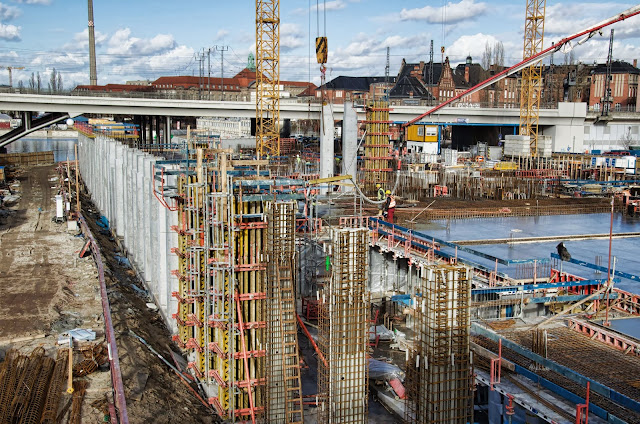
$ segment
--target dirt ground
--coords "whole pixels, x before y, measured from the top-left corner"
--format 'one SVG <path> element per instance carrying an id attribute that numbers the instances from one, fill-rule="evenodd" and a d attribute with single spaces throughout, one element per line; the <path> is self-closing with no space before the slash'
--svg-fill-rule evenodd
<path id="1" fill-rule="evenodd" d="M 1 210 L 0 226 L 0 354 L 3 359 L 7 349 L 14 348 L 27 355 L 36 347 L 43 346 L 49 357 L 55 358 L 58 347 L 58 337 L 67 331 L 78 327 L 96 331 L 96 343 L 104 339 L 103 322 L 95 266 L 91 258 L 79 259 L 78 254 L 84 244 L 83 239 L 68 231 L 66 222 L 58 224 L 51 221 L 55 213 L 55 200 L 57 179 L 55 169 L 51 166 L 40 166 L 21 172 L 11 189 L 20 194 L 20 201 Z M 104 416 L 103 411 L 89 406 L 93 401 L 104 399 L 110 385 L 108 372 L 96 372 L 85 378 L 89 384 L 82 411 L 82 423 L 103 422 Z M 76 343 L 76 361 L 80 362 L 79 348 L 88 343 Z M 69 396 L 65 395 L 60 404 L 65 404 Z"/>
<path id="2" fill-rule="evenodd" d="M 22 172 L 12 190 L 20 190 L 21 197 L 18 203 L 0 210 L 0 291 L 0 360 L 9 348 L 19 349 L 23 353 L 28 353 L 37 346 L 44 346 L 50 357 L 54 358 L 59 334 L 76 327 L 89 328 L 97 332 L 97 341 L 104 341 L 104 327 L 97 271 L 91 255 L 81 259 L 77 257 L 84 244 L 84 239 L 68 232 L 66 223 L 56 224 L 50 219 L 55 215 L 56 173 L 54 166 L 28 168 Z M 116 335 L 130 423 L 215 423 L 211 410 L 200 403 L 173 371 L 128 332 L 131 328 L 172 364 L 169 348 L 178 353 L 177 347 L 171 345 L 170 335 L 159 314 L 145 305 L 151 301 L 145 294 L 132 269 L 118 262 L 116 245 L 109 235 L 101 232 L 95 222 L 100 217 L 92 212 L 91 203 L 85 203 L 83 207 L 85 217 L 102 250 L 113 323 Z M 82 411 L 82 423 L 104 423 L 105 416 L 100 407 L 92 407 L 91 402 L 105 400 L 105 394 L 111 391 L 110 374 L 107 367 L 86 377 L 89 384 Z M 66 404 L 66 395 L 59 404 Z M 183 359 L 178 359 L 178 363 L 186 364 Z"/>

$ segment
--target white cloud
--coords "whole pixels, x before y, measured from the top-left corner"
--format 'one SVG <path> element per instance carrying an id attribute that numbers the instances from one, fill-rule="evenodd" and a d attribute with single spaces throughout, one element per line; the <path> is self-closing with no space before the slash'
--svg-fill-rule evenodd
<path id="1" fill-rule="evenodd" d="M 229 36 L 229 31 L 228 31 L 224 29 L 219 29 L 214 38 L 214 40 L 220 40 L 224 39 L 228 34 Z"/>
<path id="2" fill-rule="evenodd" d="M 169 51 L 148 58 L 148 64 L 151 69 L 157 69 L 165 73 L 168 67 L 178 67 L 185 63 L 185 58 L 192 57 L 195 52 L 193 48 L 182 45 L 180 45 Z"/>
<path id="3" fill-rule="evenodd" d="M 302 46 L 306 44 L 306 34 L 301 28 L 298 24 L 286 23 L 280 24 L 280 47 L 282 52 L 286 52 Z"/>
<path id="4" fill-rule="evenodd" d="M 2 3 L 0 3 L 0 21 L 8 21 L 16 18 L 20 16 L 21 14 L 21 10 L 13 6 L 9 6 Z"/>
<path id="5" fill-rule="evenodd" d="M 546 7 L 545 32 L 545 36 L 557 36 L 562 37 L 571 35 L 587 29 L 595 25 L 608 18 L 616 15 L 628 8 L 628 5 L 617 3 L 608 3 L 589 3 L 588 7 L 581 3 L 566 3 L 553 5 Z M 615 24 L 602 30 L 604 34 L 608 35 L 610 28 L 615 28 L 615 38 L 634 38 L 640 36 L 640 27 L 637 16 Z"/>
<path id="6" fill-rule="evenodd" d="M 24 4 L 32 4 L 47 5 L 51 4 L 52 0 L 13 0 L 14 2 Z"/>
<path id="7" fill-rule="evenodd" d="M 325 10 L 328 11 L 346 9 L 347 5 L 344 0 L 331 0 L 317 5 L 313 5 L 309 8 L 299 8 L 292 11 L 291 13 L 297 15 L 302 15 L 306 14 L 310 12 L 315 14 L 318 10 L 322 14 Z"/>
<path id="8" fill-rule="evenodd" d="M 72 42 L 66 43 L 63 47 L 63 51 L 84 51 L 88 52 L 89 37 L 88 34 L 88 28 L 86 28 L 81 32 L 74 34 Z M 100 46 L 104 44 L 107 39 L 107 35 L 102 33 L 98 31 L 95 31 L 95 38 L 96 46 Z"/>
<path id="9" fill-rule="evenodd" d="M 493 48 L 496 43 L 502 43 L 504 48 L 504 56 L 505 66 L 510 66 L 522 60 L 523 51 L 522 50 L 522 43 L 510 40 L 503 41 L 490 34 L 478 33 L 474 35 L 468 35 L 462 36 L 455 40 L 445 51 L 445 55 L 449 57 L 452 66 L 459 63 L 463 63 L 467 56 L 471 56 L 474 63 L 481 63 L 483 53 L 487 44 Z"/>
<path id="10" fill-rule="evenodd" d="M 429 23 L 443 23 L 443 17 L 446 24 L 451 24 L 474 18 L 485 13 L 488 9 L 486 4 L 482 2 L 476 4 L 475 0 L 462 0 L 458 3 L 449 3 L 443 7 L 438 7 L 426 6 L 421 8 L 407 9 L 402 9 L 399 15 L 400 20 L 406 21 L 408 20 L 425 21 Z"/>
<path id="11" fill-rule="evenodd" d="M 0 39 L 8 41 L 20 41 L 21 39 L 20 33 L 22 27 L 13 25 L 7 25 L 0 23 Z"/>
<path id="12" fill-rule="evenodd" d="M 143 39 L 131 36 L 131 30 L 127 28 L 116 30 L 108 42 L 108 46 L 107 53 L 112 54 L 135 55 L 144 55 L 155 54 L 175 48 L 176 43 L 172 35 L 168 34 L 159 34 L 149 39 Z"/>

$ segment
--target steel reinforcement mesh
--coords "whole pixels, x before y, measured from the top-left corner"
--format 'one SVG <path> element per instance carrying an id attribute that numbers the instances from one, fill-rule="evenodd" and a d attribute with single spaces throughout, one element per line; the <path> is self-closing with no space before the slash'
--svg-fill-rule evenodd
<path id="1" fill-rule="evenodd" d="M 269 423 L 302 423 L 303 417 L 300 376 L 296 314 L 294 269 L 295 257 L 295 221 L 296 205 L 292 202 L 277 202 L 269 204 L 267 239 L 268 237 L 267 250 L 268 254 L 267 267 L 267 300 L 266 305 L 267 327 L 267 415 Z"/>
<path id="2" fill-rule="evenodd" d="M 320 294 L 318 345 L 326 361 L 326 365 L 319 360 L 318 373 L 318 391 L 319 397 L 318 423 L 366 423 L 368 419 L 368 365 L 367 360 L 369 316 L 368 318 L 369 295 L 367 285 L 368 230 L 364 228 L 335 230 L 332 235 L 332 277 Z"/>
<path id="3" fill-rule="evenodd" d="M 442 265 L 421 268 L 421 278 L 415 301 L 415 311 L 414 330 L 416 334 L 415 350 L 410 353 L 407 363 L 407 405 L 405 419 L 407 423 L 420 423 L 465 424 L 473 420 L 473 382 L 470 358 L 470 296 L 471 290 L 469 269 L 463 266 Z"/>

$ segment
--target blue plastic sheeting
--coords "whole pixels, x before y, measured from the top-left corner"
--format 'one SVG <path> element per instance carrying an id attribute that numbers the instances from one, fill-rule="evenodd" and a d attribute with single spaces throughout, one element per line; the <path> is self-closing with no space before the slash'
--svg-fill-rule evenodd
<path id="1" fill-rule="evenodd" d="M 573 258 L 571 258 L 568 262 L 592 269 L 606 273 L 608 270 L 608 268 L 584 261 L 580 261 Z M 635 281 L 640 281 L 640 276 L 616 270 L 615 275 Z M 551 257 L 556 259 L 560 259 L 560 256 L 556 253 L 551 253 Z"/>
<path id="2" fill-rule="evenodd" d="M 608 387 L 597 381 L 582 375 L 571 369 L 534 353 L 514 342 L 501 336 L 493 331 L 487 329 L 476 323 L 472 323 L 472 333 L 478 334 L 497 342 L 501 339 L 503 346 L 561 375 L 585 387 L 589 381 L 591 390 L 630 410 L 640 412 L 640 403 Z"/>
<path id="3" fill-rule="evenodd" d="M 109 230 L 109 223 L 108 219 L 104 216 L 100 216 L 100 219 L 96 221 L 96 223 L 97 225 L 105 230 Z"/>

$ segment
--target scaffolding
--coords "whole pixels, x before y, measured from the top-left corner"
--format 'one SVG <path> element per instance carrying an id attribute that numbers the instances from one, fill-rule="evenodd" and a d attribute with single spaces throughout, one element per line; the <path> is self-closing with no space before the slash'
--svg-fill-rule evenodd
<path id="1" fill-rule="evenodd" d="M 390 139 L 391 133 L 389 129 L 390 120 L 389 115 L 389 101 L 370 101 L 366 108 L 366 135 L 364 147 L 365 151 L 364 160 L 364 192 L 373 196 L 376 192 L 376 184 L 380 184 L 387 189 L 391 190 L 389 176 L 392 172 L 390 151 L 392 147 L 390 143 Z"/>
<path id="2" fill-rule="evenodd" d="M 173 339 L 189 353 L 189 367 L 199 380 L 206 383 L 209 400 L 220 417 L 232 422 L 249 420 L 254 423 L 265 411 L 266 388 L 265 361 L 266 351 L 265 328 L 266 232 L 267 226 L 264 203 L 243 196 L 238 184 L 234 184 L 234 177 L 227 174 L 227 154 L 199 149 L 197 166 L 180 169 L 177 187 L 179 225 L 172 227 L 178 234 L 178 247 L 171 250 L 179 257 L 179 269 L 173 272 L 178 279 L 180 289 L 172 294 L 178 299 L 178 311 L 173 316 L 177 321 L 178 333 Z M 202 162 L 207 152 L 210 160 Z"/>
<path id="3" fill-rule="evenodd" d="M 318 394 L 319 400 L 318 423 L 366 423 L 368 419 L 368 353 L 369 295 L 367 288 L 368 230 L 364 228 L 334 230 L 332 234 L 332 275 L 329 282 L 320 293 L 318 346 L 327 362 L 319 361 L 318 368 Z"/>
<path id="4" fill-rule="evenodd" d="M 276 202 L 270 204 L 268 214 L 267 305 L 267 390 L 268 394 L 267 409 L 268 422 L 276 424 L 283 423 L 303 423 L 303 417 L 296 315 L 295 276 L 294 266 L 296 262 L 295 253 L 295 220 L 296 204 L 292 202 Z"/>
<path id="5" fill-rule="evenodd" d="M 405 423 L 428 423 L 465 424 L 473 421 L 473 373 L 471 368 L 470 341 L 470 314 L 471 272 L 468 267 L 453 265 L 435 265 L 421 268 L 421 281 L 415 297 L 415 312 L 414 329 L 416 333 L 415 349 L 408 353 L 407 368 L 407 406 L 405 416 Z"/>

